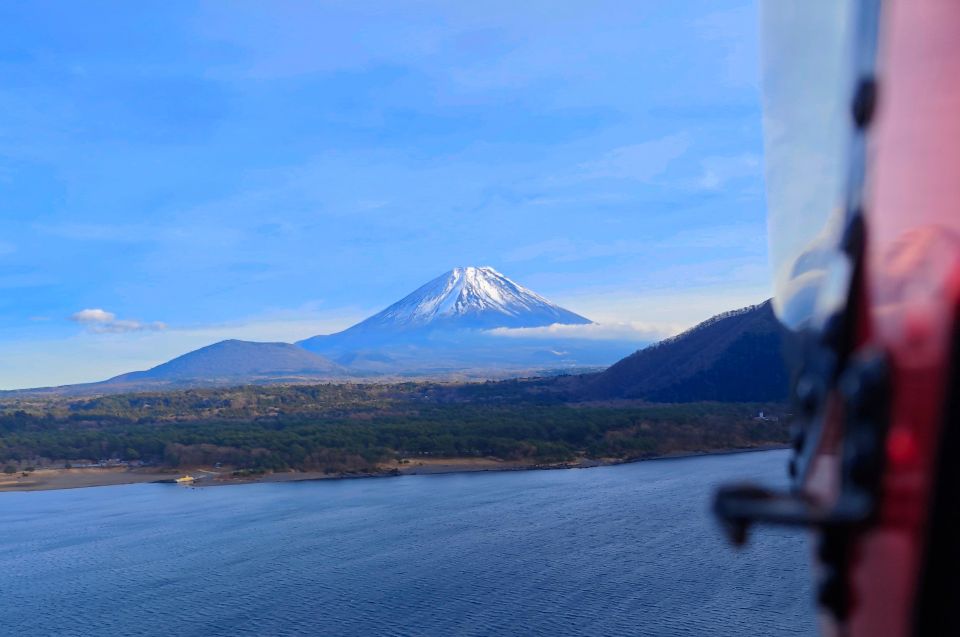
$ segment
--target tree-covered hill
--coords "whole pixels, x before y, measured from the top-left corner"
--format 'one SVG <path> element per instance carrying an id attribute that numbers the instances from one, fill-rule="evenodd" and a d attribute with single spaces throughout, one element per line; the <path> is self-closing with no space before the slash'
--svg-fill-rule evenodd
<path id="1" fill-rule="evenodd" d="M 575 390 L 581 397 L 594 399 L 615 398 L 640 399 L 661 402 L 719 401 L 725 402 L 762 401 L 785 401 L 788 389 L 788 375 L 782 353 L 782 328 L 773 313 L 771 302 L 767 302 L 716 316 L 679 335 L 643 349 L 620 361 L 602 373 L 583 378 Z"/>

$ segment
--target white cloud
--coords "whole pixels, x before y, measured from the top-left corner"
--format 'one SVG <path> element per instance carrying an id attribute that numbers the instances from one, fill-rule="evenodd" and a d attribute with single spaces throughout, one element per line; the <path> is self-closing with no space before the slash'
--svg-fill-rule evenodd
<path id="1" fill-rule="evenodd" d="M 579 325 L 554 324 L 549 326 L 526 328 L 496 328 L 487 332 L 492 335 L 513 338 L 532 338 L 555 339 L 559 338 L 593 340 L 655 341 L 677 333 L 680 328 L 634 322 L 628 323 L 595 323 Z"/>
<path id="2" fill-rule="evenodd" d="M 659 240 L 649 242 L 648 246 L 657 248 L 690 250 L 719 248 L 724 249 L 737 249 L 743 251 L 755 249 L 763 250 L 766 244 L 766 230 L 761 221 L 757 223 L 725 223 L 721 225 L 700 225 L 681 230 L 672 235 Z"/>
<path id="3" fill-rule="evenodd" d="M 98 308 L 96 309 L 85 309 L 75 313 L 70 317 L 73 321 L 86 324 L 108 323 L 116 319 L 116 314 Z"/>
<path id="4" fill-rule="evenodd" d="M 70 316 L 70 320 L 85 325 L 90 332 L 97 333 L 120 333 L 142 331 L 157 331 L 167 329 L 167 324 L 158 321 L 152 322 L 143 322 L 135 320 L 118 319 L 114 313 L 98 308 L 89 308 L 77 312 Z"/>

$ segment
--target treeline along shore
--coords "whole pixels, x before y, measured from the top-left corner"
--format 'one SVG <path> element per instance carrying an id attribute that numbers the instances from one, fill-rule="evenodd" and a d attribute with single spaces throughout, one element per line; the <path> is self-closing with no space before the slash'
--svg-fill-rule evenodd
<path id="1" fill-rule="evenodd" d="M 511 468 L 557 463 L 584 464 L 584 460 L 621 461 L 680 454 L 777 446 L 788 442 L 788 425 L 781 405 L 773 404 L 704 402 L 670 404 L 635 401 L 578 401 L 563 379 L 532 379 L 468 384 L 427 383 L 255 386 L 112 395 L 85 399 L 23 396 L 0 401 L 0 465 L 7 474 L 39 469 L 111 464 L 123 467 L 147 466 L 159 470 L 184 470 L 210 466 L 242 476 L 291 471 L 338 475 L 379 474 L 404 464 L 443 459 L 475 459 L 508 463 Z"/>

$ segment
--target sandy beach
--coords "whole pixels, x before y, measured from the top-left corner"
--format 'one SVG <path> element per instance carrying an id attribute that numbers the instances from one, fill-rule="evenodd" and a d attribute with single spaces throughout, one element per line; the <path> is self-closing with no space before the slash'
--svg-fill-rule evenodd
<path id="1" fill-rule="evenodd" d="M 53 490 L 157 482 L 170 483 L 181 476 L 191 476 L 197 479 L 181 486 L 204 487 L 270 482 L 282 482 L 443 474 L 454 473 L 564 469 L 581 469 L 642 461 L 672 459 L 696 456 L 751 452 L 783 448 L 783 446 L 764 446 L 755 448 L 689 452 L 642 458 L 628 459 L 605 458 L 601 459 L 582 458 L 574 461 L 555 463 L 533 463 L 521 461 L 507 461 L 494 458 L 418 458 L 382 463 L 375 473 L 328 473 L 313 471 L 294 471 L 242 476 L 235 476 L 230 469 L 203 468 L 158 470 L 128 469 L 121 467 L 99 468 L 39 469 L 25 475 L 20 472 L 9 475 L 0 475 L 0 492 Z"/>
<path id="2" fill-rule="evenodd" d="M 170 482 L 183 476 L 192 476 L 197 480 L 184 486 L 204 487 L 267 482 L 283 482 L 370 477 L 387 477 L 401 475 L 434 474 L 458 472 L 517 470 L 538 468 L 527 463 L 502 461 L 490 458 L 472 459 L 456 458 L 412 460 L 406 463 L 394 462 L 382 464 L 377 472 L 356 474 L 330 473 L 315 471 L 296 471 L 269 473 L 258 475 L 235 476 L 230 469 L 197 468 L 162 471 L 158 470 L 128 469 L 121 467 L 99 468 L 40 469 L 27 473 L 19 472 L 8 475 L 0 475 L 0 492 L 53 490 L 157 482 Z"/>
<path id="3" fill-rule="evenodd" d="M 25 475 L 20 472 L 8 475 L 0 475 L 0 492 L 9 491 L 32 491 L 130 484 L 172 479 L 179 474 L 168 472 L 133 470 L 118 467 L 114 468 L 39 469 Z"/>

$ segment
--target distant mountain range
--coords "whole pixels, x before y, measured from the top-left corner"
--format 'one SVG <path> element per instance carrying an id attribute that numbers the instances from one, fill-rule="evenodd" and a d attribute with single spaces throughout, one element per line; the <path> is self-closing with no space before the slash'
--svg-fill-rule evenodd
<path id="1" fill-rule="evenodd" d="M 520 328 L 588 325 L 592 321 L 553 303 L 488 267 L 458 267 L 431 281 L 384 310 L 343 331 L 329 335 L 314 336 L 294 344 L 227 340 L 193 351 L 147 370 L 128 373 L 97 383 L 19 392 L 85 394 L 159 390 L 201 386 L 338 381 L 353 379 L 413 377 L 458 379 L 567 374 L 610 367 L 601 373 L 573 376 L 560 382 L 567 385 L 582 399 L 639 399 L 664 402 L 684 402 L 696 400 L 751 401 L 779 400 L 785 396 L 787 382 L 781 352 L 781 329 L 768 302 L 715 317 L 678 336 L 638 350 L 647 343 L 624 340 L 600 340 L 555 336 L 552 331 L 532 335 Z"/>
<path id="2" fill-rule="evenodd" d="M 140 387 L 147 385 L 160 386 L 188 381 L 203 381 L 210 384 L 233 384 L 263 381 L 301 380 L 308 378 L 327 379 L 346 376 L 346 370 L 328 359 L 291 344 L 283 343 L 265 343 L 236 340 L 225 340 L 188 353 L 145 371 L 132 372 L 109 379 L 104 384 Z"/>
<path id="3" fill-rule="evenodd" d="M 227 340 L 196 350 L 147 370 L 123 374 L 102 382 L 26 391 L 33 392 L 84 394 L 253 383 L 338 381 L 343 379 L 425 377 L 459 379 L 503 377 L 522 373 L 532 375 L 606 367 L 642 343 L 627 340 L 609 341 L 493 333 L 499 328 L 506 329 L 591 324 L 590 320 L 555 304 L 488 267 L 460 267 L 437 277 L 386 309 L 339 333 L 311 337 L 295 344 Z"/>

